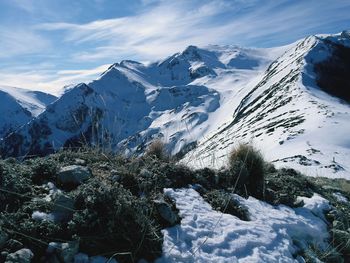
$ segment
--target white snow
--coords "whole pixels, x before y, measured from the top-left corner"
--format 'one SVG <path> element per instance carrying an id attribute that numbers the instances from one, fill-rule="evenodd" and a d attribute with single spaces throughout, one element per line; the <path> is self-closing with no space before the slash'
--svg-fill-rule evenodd
<path id="1" fill-rule="evenodd" d="M 16 99 L 16 100 L 21 106 L 27 110 L 32 113 L 33 116 L 37 116 L 42 112 L 44 111 L 47 105 L 51 103 L 58 98 L 50 94 L 37 91 L 34 91 L 20 88 L 1 85 L 0 86 L 0 90 L 7 93 L 8 94 L 12 97 Z"/>
<path id="2" fill-rule="evenodd" d="M 231 89 L 232 94 L 227 96 L 232 99 L 221 103 L 220 109 L 213 113 L 214 119 L 208 121 L 215 129 L 210 129 L 206 136 L 199 139 L 198 147 L 184 157 L 183 162 L 198 168 L 208 166 L 219 168 L 226 165 L 228 153 L 240 143 L 249 142 L 261 150 L 268 161 L 273 161 L 277 167 L 290 167 L 300 171 L 309 176 L 320 176 L 334 178 L 349 178 L 350 174 L 350 136 L 350 105 L 342 102 L 320 90 L 316 84 L 312 64 L 329 56 L 329 48 L 323 38 L 329 39 L 340 44 L 345 41 L 339 35 L 308 37 L 288 47 L 285 53 L 281 54 L 265 72 L 260 74 L 256 70 L 256 79 L 248 78 L 252 81 L 247 83 L 238 93 L 236 88 Z M 225 123 L 221 126 L 214 120 L 224 120 L 226 118 Z M 222 74 L 212 81 L 220 80 Z M 216 87 L 222 97 L 224 93 Z M 233 73 L 228 78 L 233 80 Z M 226 110 L 221 112 L 221 108 Z"/>
<path id="3" fill-rule="evenodd" d="M 129 154 L 141 155 L 152 140 L 159 138 L 163 140 L 172 154 L 177 154 L 187 146 L 197 146 L 185 155 L 182 162 L 197 168 L 208 166 L 218 168 L 226 164 L 227 155 L 234 146 L 244 142 L 251 142 L 262 151 L 267 160 L 273 162 L 278 167 L 292 167 L 310 176 L 340 177 L 349 178 L 350 174 L 350 106 L 320 90 L 316 84 L 312 64 L 326 58 L 330 55 L 329 47 L 325 39 L 348 46 L 348 34 L 340 34 L 308 37 L 287 46 L 264 49 L 258 49 L 233 46 L 210 46 L 202 48 L 190 46 L 183 51 L 159 62 L 144 64 L 133 61 L 123 61 L 112 65 L 97 79 L 87 84 L 80 84 L 70 88 L 55 102 L 47 107 L 45 111 L 32 121 L 24 112 L 18 111 L 19 104 L 8 98 L 9 107 L 17 114 L 0 117 L 0 139 L 1 137 L 1 123 L 11 123 L 11 119 L 21 121 L 3 129 L 11 132 L 27 122 L 18 132 L 23 141 L 20 145 L 9 146 L 9 152 L 16 151 L 16 155 L 25 155 L 29 150 L 32 141 L 40 141 L 40 146 L 46 149 L 59 149 L 69 140 L 82 140 L 86 138 L 94 144 L 102 141 L 104 147 Z M 15 90 L 11 90 L 16 98 L 24 97 Z M 6 150 L 8 145 L 5 141 Z"/>
<path id="4" fill-rule="evenodd" d="M 55 99 L 57 99 L 54 96 L 40 92 L 32 91 L 13 87 L 3 86 L 0 85 L 0 113 L 1 111 L 0 120 L 0 140 L 5 136 L 11 132 L 16 130 L 23 125 L 27 123 L 42 112 L 44 111 L 45 107 Z"/>
<path id="5" fill-rule="evenodd" d="M 47 213 L 38 211 L 34 211 L 32 214 L 32 219 L 38 221 L 54 221 L 55 219 L 54 215 L 50 213 Z"/>
<path id="6" fill-rule="evenodd" d="M 345 203 L 349 202 L 348 198 L 344 196 L 344 195 L 339 192 L 335 192 L 334 194 L 333 192 L 333 195 L 337 200 L 339 202 Z"/>
<path id="7" fill-rule="evenodd" d="M 322 249 L 327 245 L 326 241 L 329 236 L 326 223 L 321 218 L 323 211 L 330 208 L 328 201 L 316 195 L 311 198 L 303 198 L 306 206 L 294 209 L 281 205 L 275 207 L 251 197 L 247 200 L 235 195 L 242 205 L 249 209 L 251 221 L 243 221 L 234 216 L 215 211 L 202 198 L 193 188 L 186 189 L 164 189 L 165 194 L 176 202 L 176 206 L 182 219 L 180 225 L 163 230 L 164 237 L 162 257 L 156 261 L 157 263 L 174 262 L 254 262 L 292 262 L 303 261 L 299 257 L 295 258 L 299 250 L 313 243 Z"/>

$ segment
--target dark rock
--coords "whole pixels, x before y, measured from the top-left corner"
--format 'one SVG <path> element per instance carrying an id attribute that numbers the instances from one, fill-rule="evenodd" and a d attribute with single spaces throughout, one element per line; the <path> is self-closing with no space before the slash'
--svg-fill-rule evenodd
<path id="1" fill-rule="evenodd" d="M 34 255 L 31 250 L 24 248 L 12 253 L 7 255 L 5 263 L 30 263 Z"/>
<path id="2" fill-rule="evenodd" d="M 73 241 L 64 243 L 53 242 L 49 243 L 49 246 L 47 251 L 49 255 L 51 255 L 52 260 L 56 255 L 60 262 L 70 263 L 74 261 L 74 256 L 78 253 L 79 247 L 79 242 L 77 241 Z"/>
<path id="3" fill-rule="evenodd" d="M 58 175 L 58 181 L 61 185 L 70 187 L 79 185 L 87 180 L 91 177 L 91 173 L 89 169 L 86 167 L 78 165 L 72 165 L 64 167 L 63 167 L 59 170 Z"/>
<path id="4" fill-rule="evenodd" d="M 74 200 L 68 196 L 62 193 L 57 193 L 54 198 L 53 203 L 53 208 L 52 213 L 56 222 L 65 222 L 70 220 L 73 214 L 74 210 Z"/>
<path id="5" fill-rule="evenodd" d="M 180 219 L 178 215 L 166 201 L 162 200 L 155 200 L 154 203 L 158 212 L 160 216 L 168 225 L 172 226 L 179 222 L 179 218 Z"/>

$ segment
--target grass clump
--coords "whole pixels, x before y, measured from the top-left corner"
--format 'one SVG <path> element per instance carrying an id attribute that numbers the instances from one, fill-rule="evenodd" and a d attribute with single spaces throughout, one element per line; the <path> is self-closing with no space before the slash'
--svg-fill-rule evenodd
<path id="1" fill-rule="evenodd" d="M 235 186 L 243 187 L 246 188 L 247 194 L 251 195 L 260 199 L 264 197 L 265 185 L 265 162 L 260 151 L 259 151 L 251 145 L 245 144 L 240 144 L 238 147 L 233 149 L 229 155 L 228 161 L 229 171 L 228 176 L 224 179 L 224 183 Z"/>
<path id="2" fill-rule="evenodd" d="M 151 156 L 153 156 L 161 160 L 165 160 L 169 159 L 169 154 L 167 153 L 165 144 L 160 140 L 159 139 L 154 141 L 148 146 L 148 147 L 146 151 L 146 155 Z"/>

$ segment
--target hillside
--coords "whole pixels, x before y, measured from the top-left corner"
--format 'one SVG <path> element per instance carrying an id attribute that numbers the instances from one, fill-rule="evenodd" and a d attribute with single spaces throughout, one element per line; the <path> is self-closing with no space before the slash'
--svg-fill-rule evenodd
<path id="1" fill-rule="evenodd" d="M 243 163 L 238 154 L 231 160 L 229 169 L 213 170 L 208 168 L 195 170 L 167 159 L 159 159 L 150 152 L 142 158 L 127 158 L 88 149 L 75 152 L 64 151 L 42 158 L 33 158 L 21 163 L 12 158 L 0 161 L 0 197 L 1 201 L 0 226 L 0 262 L 93 262 L 159 262 L 257 262 L 265 261 L 273 262 L 347 262 L 350 256 L 349 235 L 350 191 L 349 182 L 341 179 L 328 180 L 320 178 L 313 180 L 291 169 L 275 169 L 272 164 L 261 160 L 255 163 L 253 168 L 248 163 Z M 248 155 L 249 160 L 259 160 L 259 153 L 252 149 Z M 257 179 L 262 183 L 257 186 Z"/>
<path id="2" fill-rule="evenodd" d="M 188 163 L 196 162 L 196 166 L 212 162 L 218 168 L 225 161 L 227 153 L 236 142 L 250 141 L 265 151 L 266 157 L 277 165 L 293 167 L 309 175 L 331 177 L 348 177 L 350 152 L 348 134 L 350 129 L 349 120 L 350 109 L 346 93 L 348 89 L 346 82 L 349 71 L 348 66 L 350 62 L 347 56 L 338 56 L 339 50 L 350 52 L 350 39 L 347 33 L 333 36 L 312 36 L 300 41 L 270 65 L 259 82 L 244 96 L 234 111 L 232 120 L 200 142 L 198 146 L 183 159 Z M 335 66 L 329 61 L 338 60 L 340 74 L 332 79 L 332 75 L 328 74 L 327 68 Z M 337 82 L 336 87 L 340 90 L 331 92 L 327 87 Z M 337 97 L 330 96 L 328 92 L 339 95 Z M 339 86 L 341 82 L 344 86 Z"/>
<path id="3" fill-rule="evenodd" d="M 287 46 L 267 49 L 256 49 L 233 46 L 210 46 L 203 48 L 192 46 L 159 62 L 144 64 L 133 61 L 124 61 L 114 64 L 96 80 L 86 84 L 80 84 L 69 89 L 57 100 L 48 106 L 43 113 L 5 138 L 1 146 L 2 156 L 46 155 L 64 147 L 79 147 L 83 145 L 92 145 L 129 155 L 142 155 L 152 140 L 161 139 L 167 144 L 168 151 L 177 156 L 185 163 L 194 167 L 219 167 L 224 164 L 228 151 L 240 142 L 252 142 L 264 151 L 264 155 L 279 167 L 286 166 L 293 167 L 312 176 L 349 177 L 349 119 L 350 109 L 345 85 L 348 71 L 349 32 L 334 35 L 311 36 Z M 332 78 L 327 72 L 341 72 Z"/>
<path id="4" fill-rule="evenodd" d="M 33 91 L 12 87 L 4 86 L 0 86 L 0 109 L 1 113 L 0 122 L 0 139 L 4 137 L 11 132 L 16 130 L 23 125 L 29 122 L 34 118 L 44 111 L 47 105 L 53 102 L 56 98 L 55 96 L 45 93 L 37 91 Z"/>

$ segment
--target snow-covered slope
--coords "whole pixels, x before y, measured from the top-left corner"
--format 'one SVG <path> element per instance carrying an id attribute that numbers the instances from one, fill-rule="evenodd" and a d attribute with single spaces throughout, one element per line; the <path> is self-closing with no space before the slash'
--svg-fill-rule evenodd
<path id="1" fill-rule="evenodd" d="M 300 41 L 272 63 L 257 84 L 239 101 L 239 105 L 232 105 L 234 110 L 233 117 L 229 123 L 211 134 L 208 139 L 202 139 L 197 148 L 185 155 L 184 161 L 196 166 L 204 166 L 209 163 L 218 167 L 225 164 L 227 154 L 238 142 L 251 142 L 263 151 L 268 160 L 272 161 L 278 166 L 291 166 L 309 175 L 332 177 L 349 177 L 350 167 L 350 139 L 348 135 L 350 131 L 350 108 L 349 104 L 322 91 L 318 86 L 320 77 L 317 70 L 322 63 L 327 67 L 337 54 L 339 48 L 349 50 L 350 37 L 346 32 L 338 35 L 328 36 L 311 36 Z M 341 62 L 349 66 L 350 59 Z M 346 72 L 342 77 L 347 78 Z M 346 84 L 342 89 L 347 89 Z"/>
<path id="2" fill-rule="evenodd" d="M 34 117 L 38 116 L 45 108 L 49 103 L 53 102 L 57 98 L 52 95 L 41 92 L 5 86 L 0 86 L 0 110 L 1 114 L 0 119 L 0 138 L 4 137 L 7 134 L 15 130 L 21 126 L 27 123 Z"/>
<path id="3" fill-rule="evenodd" d="M 247 49 L 235 47 L 223 47 L 211 46 L 204 50 L 190 45 L 187 49 L 168 58 L 163 61 L 147 65 L 132 61 L 124 61 L 113 65 L 96 80 L 87 84 L 80 84 L 66 91 L 61 98 L 52 104 L 37 118 L 17 132 L 7 138 L 2 150 L 5 155 L 45 154 L 63 146 L 74 146 L 83 143 L 101 144 L 105 147 L 130 152 L 142 153 L 146 145 L 154 138 L 163 138 L 172 152 L 177 153 L 206 134 L 214 127 L 221 124 L 225 120 L 217 117 L 225 115 L 229 94 L 240 94 L 241 87 L 252 81 L 252 77 L 259 75 L 271 60 L 270 53 L 266 50 Z"/>
<path id="4" fill-rule="evenodd" d="M 183 157 L 182 161 L 196 167 L 207 166 L 219 167 L 225 164 L 227 154 L 237 143 L 251 141 L 264 152 L 266 158 L 280 166 L 291 166 L 311 175 L 334 177 L 350 177 L 349 155 L 350 109 L 347 95 L 342 86 L 348 70 L 349 32 L 336 35 L 312 36 L 287 46 L 267 49 L 253 49 L 234 46 L 210 46 L 203 48 L 192 46 L 162 61 L 145 65 L 134 61 L 124 61 L 114 64 L 96 80 L 87 84 L 80 84 L 69 89 L 40 115 L 15 133 L 7 137 L 1 148 L 2 154 L 8 156 L 20 156 L 28 154 L 46 154 L 65 146 L 78 146 L 82 144 L 97 144 L 105 148 L 141 155 L 149 143 L 156 138 L 162 138 L 171 153 Z M 344 72 L 331 79 L 326 72 Z M 343 101 L 329 94 L 341 97 Z"/>

